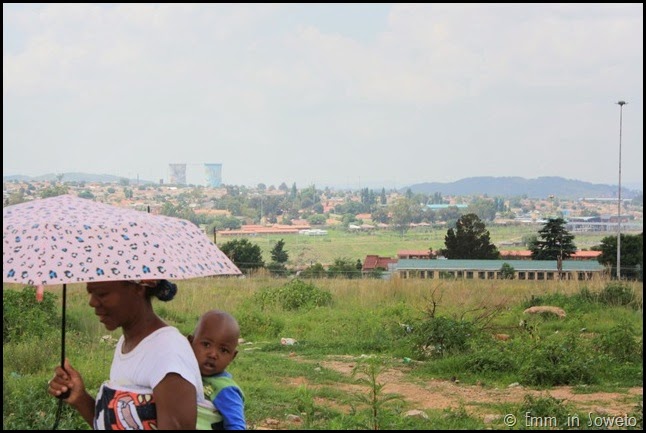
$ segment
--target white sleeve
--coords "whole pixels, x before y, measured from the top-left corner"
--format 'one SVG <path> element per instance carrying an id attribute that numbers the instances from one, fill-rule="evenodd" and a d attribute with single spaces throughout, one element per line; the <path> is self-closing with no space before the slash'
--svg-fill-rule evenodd
<path id="1" fill-rule="evenodd" d="M 186 337 L 185 337 L 179 331 L 165 333 L 163 337 L 155 341 L 156 348 L 150 352 L 150 385 L 152 389 L 159 384 L 168 373 L 177 373 L 190 383 L 194 385 L 199 395 L 203 395 L 203 390 L 201 378 L 198 365 L 193 351 Z"/>

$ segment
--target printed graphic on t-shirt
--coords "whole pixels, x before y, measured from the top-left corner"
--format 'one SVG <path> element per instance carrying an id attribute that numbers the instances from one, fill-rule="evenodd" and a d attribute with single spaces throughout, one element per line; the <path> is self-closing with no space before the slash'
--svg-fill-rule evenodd
<path id="1" fill-rule="evenodd" d="M 117 430 L 157 430 L 156 407 L 152 394 L 118 390 L 113 389 L 103 385 L 96 402 L 95 419 L 94 424 L 94 429 Z"/>

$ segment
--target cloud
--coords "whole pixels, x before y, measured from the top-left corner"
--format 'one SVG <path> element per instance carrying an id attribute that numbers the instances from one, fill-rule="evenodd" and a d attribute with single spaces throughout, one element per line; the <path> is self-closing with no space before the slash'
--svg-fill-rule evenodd
<path id="1" fill-rule="evenodd" d="M 525 176 L 557 175 L 589 181 L 611 183 L 617 178 L 618 108 L 613 102 L 624 98 L 625 177 L 643 179 L 643 4 L 515 4 L 275 5 L 216 4 L 79 4 L 3 5 L 3 171 L 8 174 L 41 174 L 45 172 L 84 171 L 167 178 L 168 163 L 222 163 L 224 182 L 243 184 L 318 183 L 349 179 L 390 179 L 398 183 L 455 180 L 476 175 Z"/>

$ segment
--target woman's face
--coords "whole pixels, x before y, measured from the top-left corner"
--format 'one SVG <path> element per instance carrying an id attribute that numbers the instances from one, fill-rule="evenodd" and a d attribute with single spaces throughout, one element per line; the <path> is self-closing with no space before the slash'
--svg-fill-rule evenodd
<path id="1" fill-rule="evenodd" d="M 87 291 L 90 296 L 89 305 L 93 308 L 101 323 L 103 323 L 107 330 L 111 331 L 126 324 L 132 317 L 138 313 L 138 306 L 141 305 L 138 301 L 138 296 L 141 297 L 145 296 L 142 288 L 133 283 L 125 281 L 87 283 Z"/>

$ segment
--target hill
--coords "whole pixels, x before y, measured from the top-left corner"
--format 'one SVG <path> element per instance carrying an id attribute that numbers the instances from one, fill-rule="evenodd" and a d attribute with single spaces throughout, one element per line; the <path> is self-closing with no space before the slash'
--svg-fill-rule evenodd
<path id="1" fill-rule="evenodd" d="M 73 172 L 62 173 L 62 182 L 87 182 L 110 183 L 117 183 L 124 179 L 123 177 L 105 174 L 93 174 Z M 52 181 L 57 180 L 57 176 L 60 176 L 61 174 L 50 173 L 45 175 L 37 176 L 14 175 L 8 176 L 3 176 L 3 181 L 11 181 L 15 180 L 20 181 Z M 154 182 L 138 179 L 127 179 L 131 183 L 149 184 Z"/>
<path id="2" fill-rule="evenodd" d="M 596 184 L 559 177 L 541 177 L 534 179 L 527 179 L 520 177 L 471 177 L 452 182 L 444 183 L 436 182 L 418 183 L 399 189 L 402 193 L 410 188 L 413 193 L 422 193 L 427 194 L 440 193 L 446 196 L 460 196 L 481 195 L 485 194 L 491 197 L 504 197 L 525 196 L 529 198 L 545 198 L 552 196 L 563 199 L 577 199 L 585 197 L 606 198 L 613 198 L 617 196 L 617 185 Z M 93 174 L 74 172 L 62 173 L 62 182 L 85 182 L 118 183 L 122 181 L 123 177 L 105 174 Z M 55 181 L 60 174 L 51 173 L 39 176 L 31 176 L 19 175 L 3 176 L 3 181 Z M 631 185 L 636 189 L 630 189 L 626 185 L 622 185 L 622 197 L 628 199 L 641 195 L 644 188 L 640 185 Z M 150 184 L 155 182 L 139 179 L 127 179 L 132 184 Z"/>
<path id="3" fill-rule="evenodd" d="M 617 197 L 617 185 L 595 184 L 583 181 L 567 179 L 560 177 L 541 177 L 534 179 L 527 179 L 520 177 L 472 177 L 449 183 L 442 183 L 436 182 L 415 184 L 401 190 L 406 191 L 409 187 L 413 193 L 433 194 L 438 192 L 444 195 L 459 196 L 480 195 L 485 194 L 492 197 L 499 196 L 507 197 L 520 196 L 526 196 L 530 198 L 545 198 L 551 196 L 564 199 L 576 199 L 586 197 L 608 198 Z M 632 198 L 638 195 L 643 191 L 630 190 L 622 186 L 622 198 Z"/>

